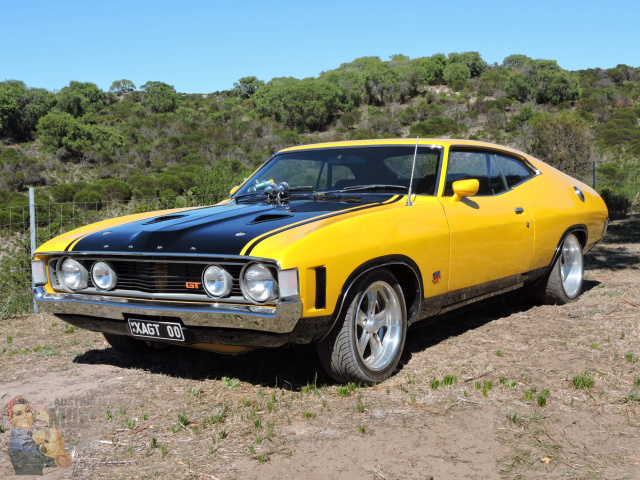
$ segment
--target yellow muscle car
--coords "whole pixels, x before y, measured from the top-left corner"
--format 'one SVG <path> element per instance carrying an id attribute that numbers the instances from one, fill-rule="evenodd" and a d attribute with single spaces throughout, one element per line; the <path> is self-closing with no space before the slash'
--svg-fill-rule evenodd
<path id="1" fill-rule="evenodd" d="M 522 287 L 534 301 L 561 304 L 577 300 L 583 283 L 583 255 L 605 235 L 609 212 L 594 189 L 522 152 L 492 144 L 464 140 L 400 139 L 329 143 L 294 147 L 279 151 L 240 186 L 233 189 L 229 198 L 215 206 L 146 213 L 104 221 L 69 232 L 41 245 L 33 260 L 34 294 L 42 309 L 73 325 L 102 333 L 115 349 L 129 353 L 143 352 L 165 342 L 237 354 L 255 348 L 314 343 L 327 374 L 339 381 L 378 382 L 393 374 L 402 353 L 409 325 L 425 320 L 432 320 L 456 308 Z"/>

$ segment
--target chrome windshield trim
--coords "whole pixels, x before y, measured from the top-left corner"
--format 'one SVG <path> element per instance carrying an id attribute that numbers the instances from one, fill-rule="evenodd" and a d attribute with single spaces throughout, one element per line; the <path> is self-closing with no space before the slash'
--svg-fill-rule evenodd
<path id="1" fill-rule="evenodd" d="M 276 333 L 291 333 L 302 316 L 302 300 L 296 299 L 279 301 L 273 306 L 249 304 L 229 304 L 217 302 L 186 302 L 153 300 L 72 293 L 49 293 L 42 287 L 33 287 L 34 297 L 43 311 L 53 314 L 63 314 L 80 315 L 125 321 L 126 317 L 137 315 L 179 318 L 185 326 L 239 329 Z"/>

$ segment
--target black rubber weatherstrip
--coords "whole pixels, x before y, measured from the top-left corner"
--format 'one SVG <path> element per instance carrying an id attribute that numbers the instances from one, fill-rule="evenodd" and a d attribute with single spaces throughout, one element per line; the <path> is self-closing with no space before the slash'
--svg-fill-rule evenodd
<path id="1" fill-rule="evenodd" d="M 291 225 L 278 230 L 273 231 L 257 239 L 253 240 L 251 244 L 244 254 L 245 255 L 250 255 L 251 251 L 262 241 L 272 236 L 288 230 L 336 216 L 371 208 L 377 207 L 379 206 L 393 204 L 403 198 L 403 195 L 398 195 L 397 198 L 384 202 L 371 204 L 356 208 L 347 210 L 343 210 L 320 218 L 317 217 L 303 222 Z"/>

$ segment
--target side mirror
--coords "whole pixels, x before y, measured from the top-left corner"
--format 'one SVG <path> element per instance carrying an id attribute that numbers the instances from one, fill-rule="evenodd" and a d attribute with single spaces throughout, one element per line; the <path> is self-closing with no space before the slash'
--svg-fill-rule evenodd
<path id="1" fill-rule="evenodd" d="M 240 186 L 234 186 L 230 191 L 229 197 L 230 196 L 232 195 L 239 190 Z"/>
<path id="2" fill-rule="evenodd" d="M 451 201 L 455 202 L 459 201 L 464 197 L 471 196 L 477 194 L 479 187 L 479 181 L 475 179 L 456 180 L 452 185 L 454 194 Z"/>

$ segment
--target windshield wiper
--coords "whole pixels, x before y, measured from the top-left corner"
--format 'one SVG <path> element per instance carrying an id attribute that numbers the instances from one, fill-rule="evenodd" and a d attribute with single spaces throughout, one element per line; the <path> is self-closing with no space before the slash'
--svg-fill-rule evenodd
<path id="1" fill-rule="evenodd" d="M 263 195 L 263 192 L 259 192 L 255 191 L 257 192 L 252 192 L 244 194 L 234 196 L 233 199 L 234 200 L 236 201 L 236 205 L 238 203 L 240 199 L 243 199 L 253 197 L 260 195 Z"/>
<path id="2" fill-rule="evenodd" d="M 371 191 L 382 190 L 387 190 L 391 189 L 396 190 L 400 190 L 404 191 L 407 190 L 407 187 L 399 185 L 381 184 L 371 184 L 369 185 L 362 185 L 345 187 L 342 191 L 366 191 L 373 190 Z"/>

